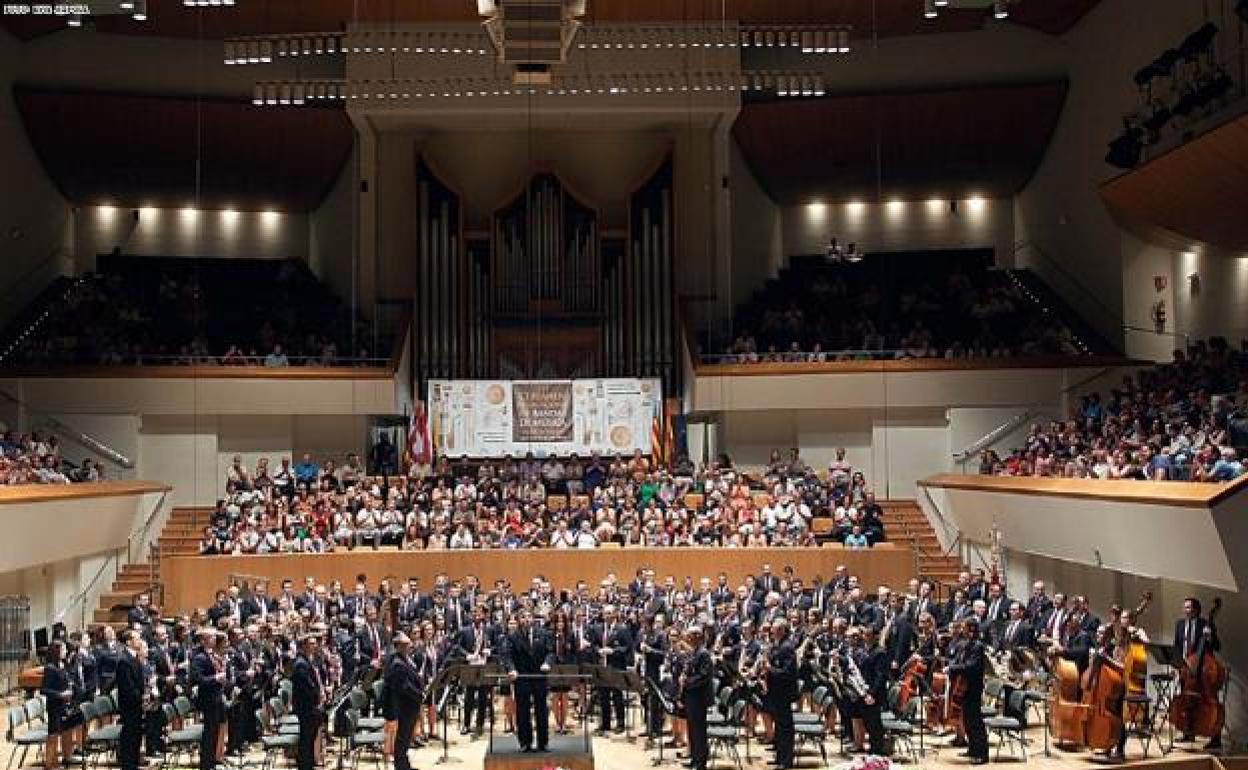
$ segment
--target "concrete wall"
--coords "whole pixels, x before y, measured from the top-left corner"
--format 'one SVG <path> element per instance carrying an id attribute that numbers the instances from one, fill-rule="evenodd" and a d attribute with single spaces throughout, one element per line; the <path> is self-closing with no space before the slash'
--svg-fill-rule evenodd
<path id="1" fill-rule="evenodd" d="M 13 84 L 17 80 L 23 54 L 22 45 L 4 29 L 0 29 L 0 165 L 4 178 L 0 185 L 0 237 L 3 243 L 3 258 L 0 262 L 0 325 L 33 299 L 56 275 L 70 273 L 67 243 L 69 207 L 46 175 L 29 141 L 13 98 Z"/>
<path id="2" fill-rule="evenodd" d="M 950 200 L 898 201 L 876 204 L 862 203 L 828 204 L 816 202 L 782 208 L 784 254 L 789 255 L 823 253 L 830 237 L 836 237 L 842 245 L 854 242 L 860 252 L 990 248 L 996 251 L 998 263 L 1009 265 L 1013 252 L 1013 216 L 1011 200 L 976 199 L 957 201 L 957 212 L 951 211 Z"/>
<path id="3" fill-rule="evenodd" d="M 271 211 L 200 210 L 190 207 L 179 209 L 148 207 L 137 209 L 101 205 L 76 208 L 74 217 L 75 253 L 80 271 L 94 269 L 95 256 L 109 253 L 116 247 L 125 255 L 270 259 L 298 258 L 307 260 L 309 253 L 309 215 Z"/>
<path id="4" fill-rule="evenodd" d="M 355 234 L 356 230 L 355 210 L 357 167 L 357 155 L 354 150 L 343 167 L 335 184 L 319 207 L 308 216 L 308 264 L 313 273 L 345 302 L 350 303 L 355 289 L 354 278 Z"/>
<path id="5" fill-rule="evenodd" d="M 1094 7 L 1075 28 L 1060 40 L 1070 79 L 1070 88 L 1055 135 L 1035 176 L 1017 198 L 1016 239 L 1034 245 L 1020 253 L 1020 266 L 1033 267 L 1110 340 L 1122 338 L 1122 315 L 1138 315 L 1137 302 L 1124 303 L 1123 268 L 1137 261 L 1139 242 L 1125 239 L 1098 196 L 1098 186 L 1119 172 L 1103 162 L 1107 143 L 1120 132 L 1122 115 L 1134 109 L 1139 100 L 1131 76 L 1165 50 L 1174 46 L 1203 23 L 1203 3 L 1163 0 L 1105 0 Z"/>
<path id="6" fill-rule="evenodd" d="M 732 267 L 729 279 L 732 306 L 736 306 L 748 300 L 752 293 L 763 285 L 768 278 L 774 277 L 785 263 L 786 255 L 783 239 L 781 210 L 760 186 L 734 141 L 731 146 L 730 173 L 730 185 L 732 232 Z"/>

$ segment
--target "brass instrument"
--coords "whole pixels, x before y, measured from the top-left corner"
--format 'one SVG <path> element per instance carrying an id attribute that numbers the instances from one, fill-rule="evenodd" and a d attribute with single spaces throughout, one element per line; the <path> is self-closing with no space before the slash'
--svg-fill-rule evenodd
<path id="1" fill-rule="evenodd" d="M 844 676 L 843 683 L 845 696 L 852 701 L 860 701 L 869 694 L 870 688 L 855 661 L 853 655 L 846 653 L 845 658 Z"/>

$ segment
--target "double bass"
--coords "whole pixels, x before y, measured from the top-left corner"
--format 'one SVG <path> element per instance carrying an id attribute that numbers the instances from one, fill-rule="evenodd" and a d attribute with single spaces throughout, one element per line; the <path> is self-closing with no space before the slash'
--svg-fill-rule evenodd
<path id="1" fill-rule="evenodd" d="M 1133 636 L 1127 636 L 1125 640 L 1126 648 L 1123 655 L 1124 678 L 1127 696 L 1145 695 L 1147 686 L 1147 672 L 1148 658 L 1145 644 Z M 1126 704 L 1123 717 L 1130 723 L 1137 723 L 1143 716 L 1143 707 L 1138 704 Z M 1153 598 L 1153 592 L 1147 591 L 1142 596 L 1141 601 L 1132 614 L 1133 623 L 1138 624 L 1138 619 L 1147 609 Z M 1123 629 L 1125 635 L 1127 629 Z"/>
<path id="2" fill-rule="evenodd" d="M 1169 714 L 1171 722 L 1175 728 L 1186 734 L 1214 739 L 1220 737 L 1225 723 L 1225 708 L 1220 699 L 1220 693 L 1225 689 L 1229 673 L 1227 668 L 1208 647 L 1208 637 L 1202 637 L 1194 650 L 1182 663 L 1180 670 L 1180 690 L 1173 700 Z M 1221 608 L 1221 597 L 1213 599 L 1206 627 L 1212 628 L 1216 616 Z"/>
<path id="3" fill-rule="evenodd" d="M 1083 695 L 1082 702 L 1087 708 L 1084 736 L 1084 744 L 1090 749 L 1108 751 L 1116 746 L 1124 728 L 1122 706 L 1126 691 L 1126 686 L 1122 666 L 1105 653 L 1103 643 L 1107 640 L 1103 636 L 1097 640 L 1103 644 L 1092 652 L 1092 658 L 1084 675 L 1082 686 Z"/>
<path id="4" fill-rule="evenodd" d="M 1080 699 L 1080 676 L 1077 664 L 1073 661 L 1055 657 L 1052 663 L 1053 677 L 1052 691 L 1050 695 L 1050 710 L 1049 729 L 1051 737 L 1058 745 L 1069 746 L 1079 746 L 1084 745 L 1088 708 Z"/>

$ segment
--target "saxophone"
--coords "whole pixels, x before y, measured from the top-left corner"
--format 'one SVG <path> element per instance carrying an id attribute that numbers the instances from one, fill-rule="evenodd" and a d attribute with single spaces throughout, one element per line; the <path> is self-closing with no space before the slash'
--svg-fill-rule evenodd
<path id="1" fill-rule="evenodd" d="M 862 674 L 852 654 L 845 654 L 844 677 L 843 681 L 845 694 L 851 701 L 856 702 L 861 700 L 869 694 L 870 688 Z"/>

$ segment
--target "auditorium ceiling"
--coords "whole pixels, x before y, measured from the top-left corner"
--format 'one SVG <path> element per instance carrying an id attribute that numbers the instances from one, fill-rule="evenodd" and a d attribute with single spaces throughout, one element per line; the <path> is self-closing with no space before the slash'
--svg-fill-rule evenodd
<path id="1" fill-rule="evenodd" d="M 237 6 L 196 11 L 184 8 L 181 0 L 148 0 L 149 21 L 141 25 L 123 17 L 102 17 L 94 21 L 99 31 L 112 33 L 217 39 L 235 36 L 336 30 L 353 21 L 425 23 L 478 22 L 475 0 L 240 0 Z M 990 22 L 984 10 L 943 9 L 937 20 L 923 19 L 922 0 L 663 0 L 589 0 L 587 22 L 636 23 L 679 22 L 708 23 L 727 18 L 755 24 L 780 23 L 850 24 L 856 37 L 869 37 L 873 30 L 883 37 L 929 33 L 973 31 Z M 1050 34 L 1062 34 L 1075 25 L 1100 0 L 1023 0 L 1013 8 L 1010 22 Z M 27 39 L 65 28 L 63 20 L 50 17 L 5 17 L 0 22 L 15 36 Z"/>
<path id="2" fill-rule="evenodd" d="M 785 204 L 819 201 L 917 200 L 971 196 L 1010 197 L 1025 185 L 1039 163 L 1059 118 L 1067 89 L 1066 81 L 1029 85 L 997 86 L 935 91 L 836 96 L 810 100 L 779 100 L 744 104 L 732 132 L 749 166 L 773 199 Z"/>

